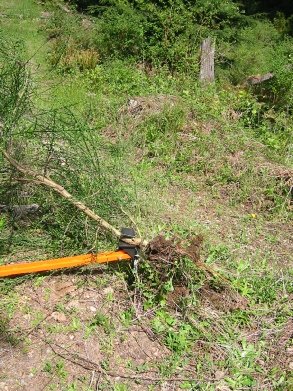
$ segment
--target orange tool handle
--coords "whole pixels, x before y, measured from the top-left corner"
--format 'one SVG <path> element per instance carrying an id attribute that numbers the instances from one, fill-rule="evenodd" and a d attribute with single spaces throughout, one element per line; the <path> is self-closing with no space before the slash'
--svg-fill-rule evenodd
<path id="1" fill-rule="evenodd" d="M 21 274 L 25 274 L 44 271 L 81 266 L 86 266 L 90 264 L 110 262 L 118 261 L 123 260 L 130 260 L 131 256 L 123 250 L 119 250 L 117 251 L 112 251 L 101 253 L 96 255 L 92 254 L 80 255 L 70 257 L 60 258 L 43 261 L 32 262 L 19 264 L 15 264 L 0 266 L 0 277 L 3 277 Z"/>

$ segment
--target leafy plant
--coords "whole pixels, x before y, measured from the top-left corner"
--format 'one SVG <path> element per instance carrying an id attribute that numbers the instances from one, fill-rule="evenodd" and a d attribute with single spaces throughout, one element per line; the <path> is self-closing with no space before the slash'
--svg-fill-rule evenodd
<path id="1" fill-rule="evenodd" d="M 10 324 L 10 320 L 7 314 L 3 313 L 0 318 L 0 340 L 13 346 L 18 344 L 19 340 L 20 339 L 16 337 L 12 331 L 11 333 L 9 322 Z"/>
<path id="2" fill-rule="evenodd" d="M 91 322 L 90 326 L 93 327 L 99 326 L 102 327 L 105 333 L 108 334 L 113 330 L 113 326 L 109 320 L 107 315 L 103 313 L 99 313 L 99 311 L 94 317 Z"/>

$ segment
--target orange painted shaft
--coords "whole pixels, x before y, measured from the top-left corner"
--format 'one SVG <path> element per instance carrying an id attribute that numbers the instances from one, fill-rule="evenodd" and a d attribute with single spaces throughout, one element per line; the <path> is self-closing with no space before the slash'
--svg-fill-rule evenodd
<path id="1" fill-rule="evenodd" d="M 38 272 L 58 269 L 75 267 L 82 266 L 86 266 L 91 264 L 100 263 L 111 262 L 123 260 L 129 260 L 132 258 L 123 250 L 116 251 L 112 251 L 101 253 L 96 255 L 92 254 L 80 255 L 70 257 L 60 258 L 42 261 L 33 262 L 18 264 L 13 264 L 2 266 L 0 266 L 0 278 L 8 276 Z"/>

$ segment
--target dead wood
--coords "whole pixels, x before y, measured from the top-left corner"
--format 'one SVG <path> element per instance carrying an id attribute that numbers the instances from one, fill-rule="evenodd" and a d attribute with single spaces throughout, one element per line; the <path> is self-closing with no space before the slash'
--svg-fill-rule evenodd
<path id="1" fill-rule="evenodd" d="M 199 81 L 207 84 L 214 83 L 214 65 L 215 45 L 215 41 L 209 37 L 203 41 L 201 45 L 201 53 L 200 70 Z"/>
<path id="2" fill-rule="evenodd" d="M 247 80 L 246 79 L 246 84 L 247 86 L 256 85 L 268 80 L 272 79 L 274 76 L 275 75 L 271 72 L 269 72 L 263 75 L 258 74 L 258 75 L 249 76 Z"/>
<path id="3" fill-rule="evenodd" d="M 72 13 L 72 11 L 65 6 L 59 3 L 56 4 L 56 5 L 65 12 L 68 13 Z"/>
<path id="4" fill-rule="evenodd" d="M 9 213 L 15 217 L 16 218 L 20 218 L 18 217 L 29 215 L 27 214 L 32 214 L 36 213 L 39 208 L 39 205 L 37 204 L 31 204 L 29 205 L 0 205 L 0 212 Z"/>

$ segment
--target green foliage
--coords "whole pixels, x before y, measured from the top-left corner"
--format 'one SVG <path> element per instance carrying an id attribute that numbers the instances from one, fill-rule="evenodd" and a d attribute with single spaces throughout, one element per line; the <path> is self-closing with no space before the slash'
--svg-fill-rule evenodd
<path id="1" fill-rule="evenodd" d="M 137 1 L 103 1 L 99 2 L 85 1 L 77 1 L 73 2 L 90 13 L 97 16 L 97 28 L 96 45 L 102 58 L 107 57 L 132 58 L 143 63 L 147 63 L 153 66 L 166 65 L 171 72 L 188 72 L 196 75 L 198 72 L 199 46 L 201 42 L 208 34 L 226 36 L 225 31 L 234 24 L 238 25 L 242 23 L 243 18 L 237 6 L 231 1 L 226 2 L 216 1 L 200 1 L 195 4 L 180 0 L 173 2 L 165 1 L 159 2 L 150 0 L 145 2 Z"/>
<path id="2" fill-rule="evenodd" d="M 283 12 L 277 11 L 276 15 L 273 21 L 274 23 L 275 28 L 277 29 L 282 36 L 284 36 L 288 34 L 293 35 L 293 15 L 287 18 Z"/>
<path id="3" fill-rule="evenodd" d="M 139 13 L 129 4 L 123 2 L 119 3 L 114 6 L 109 7 L 102 13 L 102 17 L 98 19 L 96 28 L 97 28 L 96 46 L 98 47 L 102 57 L 120 57 L 124 58 L 141 56 L 143 49 L 143 44 L 144 40 L 143 35 L 144 17 Z M 95 6 L 91 7 L 91 13 L 98 9 Z"/>
<path id="4" fill-rule="evenodd" d="M 277 43 L 279 39 L 279 35 L 277 31 L 271 23 L 266 21 L 261 21 L 255 20 L 246 27 L 235 31 L 234 42 L 219 41 L 219 47 L 218 52 L 222 54 L 217 59 L 219 65 L 218 72 L 219 77 L 227 77 L 234 84 L 242 84 L 252 75 L 264 74 L 275 69 L 272 68 L 272 62 L 275 57 L 275 48 L 274 43 Z"/>
<path id="5" fill-rule="evenodd" d="M 283 40 L 281 44 L 275 47 L 275 56 L 272 62 L 272 67 L 274 70 L 274 77 L 269 83 L 269 89 L 272 91 L 270 103 L 277 109 L 288 111 L 292 110 L 293 100 L 292 96 L 293 84 L 293 66 L 292 43 L 292 39 L 287 38 Z"/>
<path id="6" fill-rule="evenodd" d="M 0 220 L 0 232 L 6 228 L 6 217 L 4 216 L 2 216 Z"/>
<path id="7" fill-rule="evenodd" d="M 66 369 L 65 368 L 65 364 L 63 360 L 60 360 L 55 363 L 51 361 L 46 361 L 43 366 L 42 371 L 46 373 L 51 376 L 57 376 L 62 379 L 66 379 L 68 374 Z"/>
<path id="8" fill-rule="evenodd" d="M 98 312 L 94 317 L 91 322 L 90 327 L 94 327 L 98 326 L 102 327 L 105 333 L 108 334 L 114 329 L 113 325 L 110 322 L 107 315 L 103 313 Z"/>
<path id="9" fill-rule="evenodd" d="M 178 141 L 178 132 L 182 129 L 185 118 L 185 113 L 180 106 L 175 106 L 171 108 L 167 108 L 158 114 L 154 114 L 153 116 L 149 116 L 140 126 L 139 133 L 133 137 L 137 140 L 135 140 L 139 147 L 146 151 L 149 157 L 170 156 L 175 151 Z"/>
<path id="10" fill-rule="evenodd" d="M 176 353 L 187 352 L 193 344 L 196 335 L 194 330 L 191 325 L 182 322 L 178 326 L 178 321 L 163 309 L 156 311 L 156 317 L 152 321 L 152 326 L 155 332 L 163 335 L 163 340 L 166 346 L 171 350 Z"/>
<path id="11" fill-rule="evenodd" d="M 12 346 L 16 345 L 19 343 L 19 339 L 15 336 L 13 332 L 11 332 L 10 325 L 10 320 L 6 313 L 3 312 L 0 317 L 0 341 L 2 341 L 11 345 Z"/>
<path id="12" fill-rule="evenodd" d="M 50 47 L 51 49 L 48 55 L 49 64 L 58 70 L 67 72 L 77 70 L 84 71 L 95 68 L 99 62 L 99 50 L 94 46 L 93 29 L 92 24 L 85 28 L 82 23 L 82 19 L 76 16 L 69 15 L 59 10 L 60 11 L 55 10 L 50 18 L 44 26 L 46 33 L 50 40 Z"/>
<path id="13" fill-rule="evenodd" d="M 12 143 L 11 134 L 17 122 L 21 120 L 21 118 L 29 113 L 30 109 L 30 99 L 31 83 L 26 65 L 21 56 L 23 48 L 23 44 L 19 41 L 6 40 L 0 30 L 0 93 L 1 97 L 0 108 L 0 123 L 1 133 L 0 144 L 2 148 Z"/>

